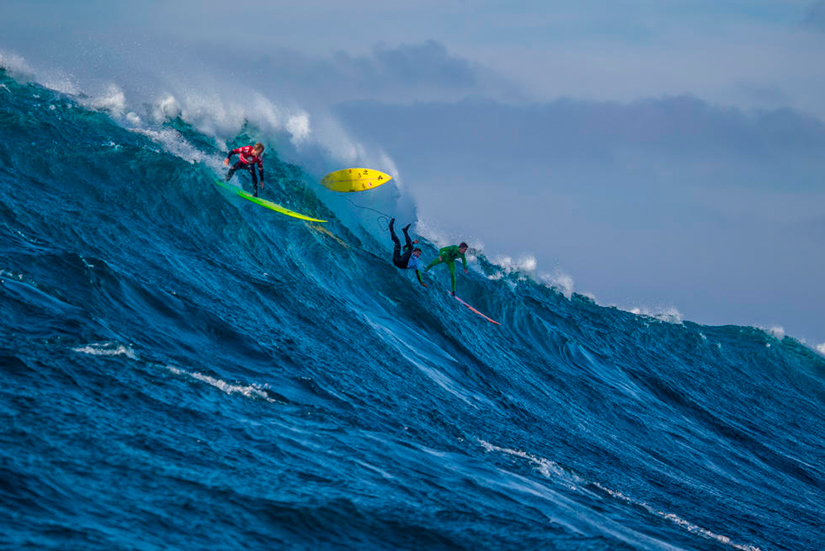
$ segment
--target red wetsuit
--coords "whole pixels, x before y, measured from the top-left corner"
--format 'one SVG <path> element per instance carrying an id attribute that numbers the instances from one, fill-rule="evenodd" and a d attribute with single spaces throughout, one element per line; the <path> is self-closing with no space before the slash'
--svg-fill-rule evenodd
<path id="1" fill-rule="evenodd" d="M 230 151 L 227 156 L 227 160 L 231 159 L 232 155 L 239 154 L 239 159 L 230 170 L 225 179 L 229 182 L 234 172 L 240 169 L 248 170 L 252 175 L 254 186 L 254 195 L 257 196 L 258 186 L 258 173 L 257 175 L 254 168 L 257 163 L 261 183 L 263 186 L 264 178 L 264 173 L 263 169 L 262 158 L 253 153 L 253 146 L 244 146 Z"/>

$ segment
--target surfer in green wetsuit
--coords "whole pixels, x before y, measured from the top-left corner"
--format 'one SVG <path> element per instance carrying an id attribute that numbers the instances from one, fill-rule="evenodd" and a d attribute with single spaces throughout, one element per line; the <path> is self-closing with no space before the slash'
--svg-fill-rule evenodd
<path id="1" fill-rule="evenodd" d="M 445 247 L 439 250 L 439 254 L 438 258 L 434 260 L 426 267 L 425 271 L 429 271 L 434 266 L 440 263 L 446 263 L 450 271 L 451 281 L 452 295 L 455 296 L 456 285 L 455 272 L 455 261 L 459 258 L 462 260 L 464 272 L 467 273 L 466 260 L 465 254 L 469 246 L 464 241 L 458 245 L 453 245 Z"/>
<path id="2" fill-rule="evenodd" d="M 389 227 L 391 237 L 394 243 L 393 264 L 400 269 L 414 269 L 419 282 L 422 286 L 427 286 L 422 280 L 420 272 L 421 267 L 420 262 L 420 256 L 423 251 L 419 248 L 413 248 L 414 244 L 418 243 L 418 239 L 412 241 L 408 234 L 409 224 L 402 229 L 405 238 L 404 253 L 401 253 L 401 243 L 394 231 L 395 217 L 390 220 Z"/>

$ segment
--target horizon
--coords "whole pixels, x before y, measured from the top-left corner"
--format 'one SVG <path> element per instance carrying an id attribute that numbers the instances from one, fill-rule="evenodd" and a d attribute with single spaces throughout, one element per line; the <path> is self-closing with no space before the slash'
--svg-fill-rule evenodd
<path id="1" fill-rule="evenodd" d="M 825 354 L 825 292 L 820 284 L 825 275 L 825 114 L 825 2 L 675 3 L 665 7 L 639 0 L 616 7 L 593 3 L 547 6 L 534 1 L 506 7 L 492 2 L 431 3 L 402 10 L 371 1 L 356 2 L 347 11 L 330 2 L 311 2 L 312 6 L 266 5 L 248 28 L 215 2 L 151 2 L 140 6 L 114 6 L 92 0 L 70 4 L 45 0 L 34 13 L 30 2 L 10 1 L 1 9 L 0 63 L 49 88 L 103 100 L 89 106 L 126 118 L 145 102 L 156 106 L 172 96 L 175 109 L 206 133 L 225 139 L 244 117 L 288 136 L 294 162 L 321 149 L 340 162 L 351 159 L 393 168 L 401 190 L 415 200 L 422 230 L 482 245 L 488 257 L 527 266 L 540 278 L 569 277 L 576 293 L 592 296 L 601 304 L 638 312 L 677 311 L 681 317 L 701 324 L 753 326 L 799 339 Z M 372 32 L 341 35 L 339 28 L 370 28 Z M 262 39 L 265 24 L 275 29 Z"/>

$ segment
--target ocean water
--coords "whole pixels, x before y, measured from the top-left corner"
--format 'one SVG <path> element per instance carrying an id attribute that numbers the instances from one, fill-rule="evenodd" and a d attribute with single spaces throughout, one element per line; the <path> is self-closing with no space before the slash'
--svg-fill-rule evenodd
<path id="1" fill-rule="evenodd" d="M 351 222 L 346 204 L 328 202 L 304 168 L 278 160 L 277 150 L 268 152 L 265 196 L 295 210 L 330 220 L 323 228 L 272 213 L 213 185 L 224 150 L 177 118 L 151 131 L 131 131 L 73 98 L 13 79 L 0 69 L 0 548 L 14 549 L 585 549 L 817 550 L 825 548 L 825 358 L 795 340 L 754 328 L 664 321 L 603 306 L 503 269 L 477 254 L 467 276 L 458 270 L 459 295 L 503 324 L 489 324 L 447 296 L 447 270 L 434 268 L 425 290 L 390 264 L 390 240 Z M 436 247 L 424 241 L 424 260 L 432 259 Z M 252 129 L 235 140 L 239 146 L 255 138 Z"/>

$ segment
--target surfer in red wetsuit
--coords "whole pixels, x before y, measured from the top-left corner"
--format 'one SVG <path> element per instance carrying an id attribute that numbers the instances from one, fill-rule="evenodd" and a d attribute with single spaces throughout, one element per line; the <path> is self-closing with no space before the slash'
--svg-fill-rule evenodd
<path id="1" fill-rule="evenodd" d="M 246 146 L 231 150 L 224 162 L 225 165 L 229 165 L 232 155 L 239 154 L 239 159 L 232 167 L 227 174 L 225 180 L 229 181 L 237 170 L 241 169 L 249 171 L 252 175 L 254 186 L 254 192 L 253 194 L 256 198 L 258 194 L 258 175 L 255 171 L 255 165 L 257 164 L 260 177 L 260 187 L 264 188 L 264 174 L 262 161 L 261 157 L 265 149 L 262 143 L 258 142 L 253 146 Z"/>

